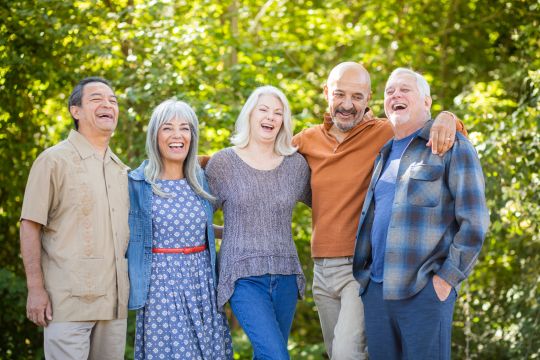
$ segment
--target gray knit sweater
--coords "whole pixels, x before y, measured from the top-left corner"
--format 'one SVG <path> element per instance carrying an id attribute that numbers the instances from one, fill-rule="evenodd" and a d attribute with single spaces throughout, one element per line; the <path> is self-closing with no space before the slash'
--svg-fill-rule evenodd
<path id="1" fill-rule="evenodd" d="M 224 233 L 218 259 L 219 280 L 217 290 L 218 307 L 222 307 L 233 294 L 235 281 L 240 278 L 268 274 L 296 275 L 300 298 L 304 295 L 305 280 L 292 235 L 291 223 L 293 208 L 298 200 L 310 205 L 310 174 L 308 165 L 304 158 L 298 153 L 285 157 L 280 165 L 271 170 L 258 170 L 251 167 L 240 158 L 232 148 L 227 148 L 212 156 L 206 167 L 206 172 L 212 194 L 218 198 L 218 206 L 222 208 L 224 213 Z"/>

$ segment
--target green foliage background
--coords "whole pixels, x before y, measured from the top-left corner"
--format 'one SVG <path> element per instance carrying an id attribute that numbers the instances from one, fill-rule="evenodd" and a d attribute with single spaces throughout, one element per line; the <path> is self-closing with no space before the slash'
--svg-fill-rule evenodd
<path id="1" fill-rule="evenodd" d="M 66 136 L 71 126 L 65 103 L 74 84 L 84 76 L 99 75 L 111 80 L 120 99 L 121 119 L 111 146 L 127 164 L 135 168 L 144 157 L 145 128 L 154 105 L 172 96 L 193 104 L 201 121 L 201 153 L 212 153 L 229 145 L 228 139 L 241 105 L 256 85 L 271 84 L 282 88 L 291 101 L 297 130 L 318 123 L 326 107 L 321 87 L 331 67 L 344 60 L 362 61 L 371 73 L 374 112 L 382 114 L 382 86 L 393 67 L 410 66 L 424 73 L 432 85 L 434 110 L 451 109 L 464 120 L 484 166 L 492 225 L 476 270 L 463 288 L 456 308 L 452 350 L 456 359 L 540 359 L 540 272 L 540 175 L 540 1 L 536 0 L 407 0 L 368 1 L 306 0 L 168 0 L 69 1 L 57 0 L 0 0 L 0 307 L 0 359 L 42 358 L 41 333 L 25 319 L 26 289 L 18 245 L 18 221 L 27 174 L 37 154 Z M 323 359 L 322 339 L 310 290 L 299 305 L 290 342 L 292 359 Z M 311 210 L 298 206 L 293 223 L 295 238 L 308 281 L 312 278 L 309 250 Z M 235 326 L 236 359 L 249 359 L 249 343 Z M 126 356 L 132 356 L 132 327 Z"/>

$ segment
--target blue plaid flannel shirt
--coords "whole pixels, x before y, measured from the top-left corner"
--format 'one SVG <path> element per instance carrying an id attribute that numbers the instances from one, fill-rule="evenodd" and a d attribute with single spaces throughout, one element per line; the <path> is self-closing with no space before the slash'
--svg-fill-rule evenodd
<path id="1" fill-rule="evenodd" d="M 383 299 L 392 300 L 409 298 L 419 292 L 436 273 L 457 290 L 460 284 L 470 273 L 479 255 L 489 224 L 489 216 L 485 199 L 485 187 L 482 169 L 475 149 L 466 137 L 458 133 L 453 147 L 442 157 L 431 154 L 431 148 L 426 146 L 433 121 L 430 120 L 412 141 L 402 156 L 398 172 L 394 199 L 386 243 L 383 284 Z M 370 279 L 371 251 L 371 231 L 374 213 L 374 187 L 391 149 L 391 140 L 381 150 L 376 160 L 372 178 L 360 217 L 356 240 L 352 273 L 360 284 L 360 295 L 364 291 Z"/>

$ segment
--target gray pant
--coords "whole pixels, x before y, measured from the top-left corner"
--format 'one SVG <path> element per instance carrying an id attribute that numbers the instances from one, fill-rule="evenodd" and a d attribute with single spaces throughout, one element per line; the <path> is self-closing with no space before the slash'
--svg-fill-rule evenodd
<path id="1" fill-rule="evenodd" d="M 352 274 L 352 257 L 342 257 L 338 258 L 318 258 L 314 259 L 313 297 L 318 310 L 326 350 L 332 360 L 368 359 L 366 344 L 364 322 L 364 309 L 359 293 L 359 286 Z"/>
<path id="2" fill-rule="evenodd" d="M 54 359 L 64 360 L 71 359 L 77 360 L 84 359 L 104 359 L 117 360 L 124 359 L 127 323 L 127 319 L 121 319 L 117 320 L 84 321 L 72 322 L 53 322 L 44 328 L 44 346 L 45 358 L 49 360 Z"/>

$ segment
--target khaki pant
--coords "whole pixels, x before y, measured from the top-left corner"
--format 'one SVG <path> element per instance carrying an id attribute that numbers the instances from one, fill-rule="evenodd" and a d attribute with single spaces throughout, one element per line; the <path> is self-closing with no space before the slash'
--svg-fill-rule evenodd
<path id="1" fill-rule="evenodd" d="M 318 311 L 326 349 L 329 356 L 332 360 L 355 360 L 368 358 L 365 335 L 364 314 L 364 309 L 359 293 L 359 285 L 352 275 L 352 257 L 341 257 L 339 258 L 318 258 L 314 259 L 313 297 Z"/>
<path id="2" fill-rule="evenodd" d="M 44 349 L 46 359 L 55 360 L 82 360 L 91 359 L 89 360 L 106 359 L 115 360 L 124 359 L 127 324 L 127 319 L 122 319 L 118 320 L 105 320 L 86 322 L 53 322 L 44 328 Z"/>

